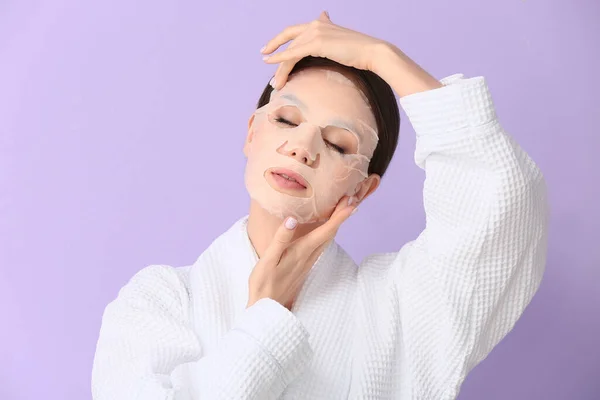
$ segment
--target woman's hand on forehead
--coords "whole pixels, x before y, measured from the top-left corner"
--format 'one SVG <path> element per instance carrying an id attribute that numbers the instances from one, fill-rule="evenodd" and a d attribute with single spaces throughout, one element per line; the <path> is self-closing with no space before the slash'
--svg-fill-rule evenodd
<path id="1" fill-rule="evenodd" d="M 347 66 L 370 71 L 378 75 L 393 88 L 400 98 L 412 94 L 442 87 L 441 82 L 434 78 L 393 44 L 334 24 L 327 13 L 323 11 L 318 19 L 308 23 L 290 26 L 274 37 L 261 49 L 261 53 L 268 55 L 262 58 L 268 64 L 280 64 L 271 83 L 274 89 L 281 89 L 287 82 L 289 74 L 296 63 L 306 56 L 323 57 Z M 273 54 L 279 47 L 291 41 L 290 45 L 283 51 Z"/>
<path id="2" fill-rule="evenodd" d="M 275 89 L 281 89 L 285 84 L 289 75 L 295 64 L 305 56 L 311 56 L 328 58 L 341 64 L 364 70 L 373 70 L 373 63 L 375 56 L 375 48 L 387 42 L 340 26 L 333 23 L 326 12 L 322 12 L 318 19 L 309 23 L 290 26 L 286 28 L 267 43 L 267 45 L 260 51 L 264 54 L 270 54 L 286 43 L 291 41 L 287 49 L 273 55 L 264 57 L 265 62 L 271 64 L 280 63 L 275 74 L 272 85 Z"/>

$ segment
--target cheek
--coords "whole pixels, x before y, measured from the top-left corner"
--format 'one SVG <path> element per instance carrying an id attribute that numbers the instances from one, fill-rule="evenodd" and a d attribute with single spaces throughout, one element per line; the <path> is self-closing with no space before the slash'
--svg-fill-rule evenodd
<path id="1" fill-rule="evenodd" d="M 254 133 L 253 139 L 250 145 L 250 153 L 256 154 L 263 153 L 269 151 L 273 151 L 276 147 L 277 133 L 273 127 L 268 124 L 263 124 L 258 127 Z"/>
<path id="2" fill-rule="evenodd" d="M 366 138 L 361 144 L 360 148 L 360 152 L 370 160 L 373 155 L 378 143 L 378 139 L 377 135 L 374 130 L 370 130 L 365 133 Z"/>
<path id="3" fill-rule="evenodd" d="M 352 164 L 342 160 L 336 160 L 327 164 L 327 167 L 322 170 L 323 177 L 322 182 L 331 190 L 338 194 L 347 192 L 355 187 L 357 183 L 363 179 L 362 173 L 351 165 Z"/>
<path id="4" fill-rule="evenodd" d="M 367 176 L 367 172 L 369 161 L 363 157 L 357 157 L 350 155 L 332 162 L 327 165 L 326 171 L 328 171 L 326 180 L 328 185 L 325 189 L 338 199 L 345 194 L 350 195 L 354 194 L 360 182 L 364 181 Z"/>

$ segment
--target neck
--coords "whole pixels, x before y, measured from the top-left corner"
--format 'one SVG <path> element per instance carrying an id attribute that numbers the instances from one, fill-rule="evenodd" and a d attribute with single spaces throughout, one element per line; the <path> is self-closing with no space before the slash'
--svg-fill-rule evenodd
<path id="1" fill-rule="evenodd" d="M 249 238 L 257 254 L 259 259 L 271 242 L 277 230 L 282 224 L 284 220 L 269 213 L 254 200 L 251 200 L 247 229 Z M 310 223 L 308 224 L 300 224 L 296 229 L 293 241 L 307 234 L 323 223 Z"/>

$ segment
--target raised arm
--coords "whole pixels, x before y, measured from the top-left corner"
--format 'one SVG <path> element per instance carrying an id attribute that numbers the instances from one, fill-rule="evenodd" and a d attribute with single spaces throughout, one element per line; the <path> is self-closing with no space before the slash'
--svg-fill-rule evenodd
<path id="1" fill-rule="evenodd" d="M 119 293 L 118 297 L 107 306 L 104 313 L 92 371 L 92 392 L 94 400 L 152 400 L 275 399 L 279 397 L 287 385 L 300 374 L 312 355 L 307 333 L 301 324 L 287 309 L 271 299 L 262 299 L 244 311 L 233 327 L 222 339 L 217 349 L 204 357 L 198 337 L 191 327 L 189 315 L 189 296 L 180 271 L 168 266 L 148 266 L 137 273 Z M 186 363 L 195 363 L 192 387 L 179 387 L 170 377 L 175 368 Z"/>
<path id="2" fill-rule="evenodd" d="M 545 183 L 541 172 L 528 156 L 503 129 L 497 120 L 490 93 L 483 77 L 464 79 L 462 75 L 454 75 L 442 80 L 444 87 L 415 93 L 401 98 L 400 102 L 414 127 L 417 137 L 415 161 L 426 173 L 423 195 L 427 226 L 418 238 L 404 247 L 397 256 L 392 268 L 400 302 L 400 314 L 404 347 L 403 362 L 409 365 L 413 390 L 424 398 L 455 399 L 465 377 L 513 327 L 538 288 L 545 268 L 547 241 L 547 208 Z"/>

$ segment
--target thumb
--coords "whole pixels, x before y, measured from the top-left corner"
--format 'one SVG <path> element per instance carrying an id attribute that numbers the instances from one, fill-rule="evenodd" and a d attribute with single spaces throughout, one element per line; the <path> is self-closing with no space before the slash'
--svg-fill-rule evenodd
<path id="1" fill-rule="evenodd" d="M 319 20 L 325 22 L 331 22 L 331 20 L 328 12 L 323 10 L 318 19 Z"/>
<path id="2" fill-rule="evenodd" d="M 277 230 L 269 245 L 265 251 L 265 258 L 276 260 L 278 261 L 287 247 L 289 246 L 292 241 L 298 223 L 296 219 L 292 217 L 287 217 Z"/>
<path id="3" fill-rule="evenodd" d="M 338 203 L 334 211 L 331 216 L 326 222 L 298 240 L 303 242 L 303 245 L 312 252 L 325 242 L 334 238 L 341 224 L 350 217 L 357 206 L 355 202 L 349 205 L 349 196 L 344 196 Z"/>

